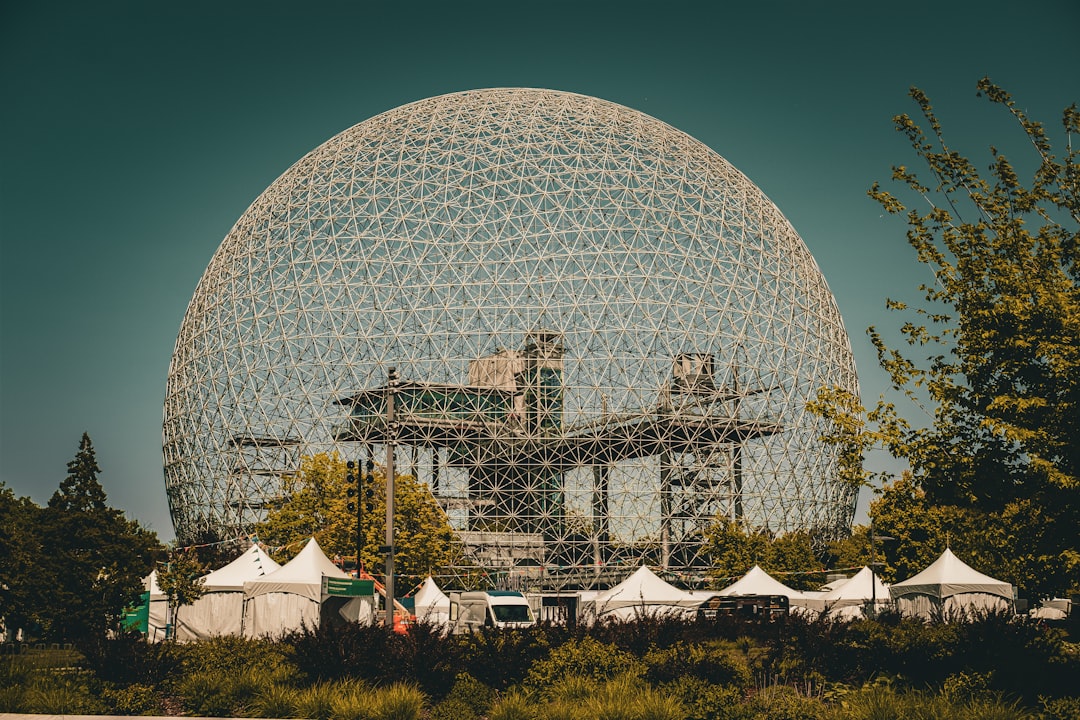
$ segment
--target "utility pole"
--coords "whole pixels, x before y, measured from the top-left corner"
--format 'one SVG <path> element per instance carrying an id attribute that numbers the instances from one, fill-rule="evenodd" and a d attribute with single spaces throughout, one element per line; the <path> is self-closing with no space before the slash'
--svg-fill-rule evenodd
<path id="1" fill-rule="evenodd" d="M 385 627 L 392 632 L 394 626 L 394 584 L 394 486 L 395 480 L 394 457 L 397 434 L 397 424 L 395 414 L 395 399 L 398 377 L 395 367 L 390 367 L 386 395 L 386 435 L 387 439 L 386 450 L 386 529 L 384 549 L 386 553 L 385 576 L 386 607 L 385 612 Z"/>

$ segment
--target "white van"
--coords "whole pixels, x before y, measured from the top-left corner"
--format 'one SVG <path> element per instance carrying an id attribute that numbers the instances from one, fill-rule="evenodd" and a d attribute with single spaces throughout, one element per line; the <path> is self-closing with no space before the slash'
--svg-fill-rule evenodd
<path id="1" fill-rule="evenodd" d="M 450 626 L 454 634 L 474 632 L 482 627 L 509 628 L 521 628 L 536 625 L 536 620 L 528 601 L 522 593 L 510 591 L 469 591 L 469 592 L 450 592 Z"/>

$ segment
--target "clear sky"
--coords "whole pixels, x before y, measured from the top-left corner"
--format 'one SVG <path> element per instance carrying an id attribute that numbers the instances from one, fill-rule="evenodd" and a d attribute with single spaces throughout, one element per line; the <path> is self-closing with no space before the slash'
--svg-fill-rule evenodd
<path id="1" fill-rule="evenodd" d="M 256 196 L 301 156 L 347 127 L 412 100 L 459 90 L 500 86 L 544 87 L 593 95 L 648 113 L 699 139 L 734 164 L 777 204 L 806 242 L 833 290 L 852 339 L 866 403 L 871 404 L 886 387 L 865 334 L 867 325 L 895 326 L 883 309 L 884 297 L 914 297 L 917 284 L 929 278 L 905 242 L 903 221 L 887 217 L 864 194 L 874 180 L 887 181 L 893 164 L 914 164 L 911 152 L 892 127 L 891 116 L 916 110 L 905 94 L 912 84 L 928 91 L 956 148 L 982 159 L 991 143 L 1017 156 L 1027 150 L 1000 111 L 975 96 L 975 82 L 988 74 L 1059 139 L 1061 110 L 1080 98 L 1079 0 L 882 2 L 560 1 L 358 2 L 213 0 L 176 3 L 9 1 L 0 10 L 0 481 L 43 504 L 59 484 L 85 430 L 94 441 L 109 501 L 171 540 L 161 461 L 161 420 L 167 370 L 177 331 L 198 280 L 222 238 Z"/>

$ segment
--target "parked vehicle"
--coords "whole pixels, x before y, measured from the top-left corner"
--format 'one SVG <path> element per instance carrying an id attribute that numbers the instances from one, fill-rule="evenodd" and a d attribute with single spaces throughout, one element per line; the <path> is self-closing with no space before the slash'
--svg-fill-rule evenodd
<path id="1" fill-rule="evenodd" d="M 535 617 L 525 596 L 521 592 L 505 591 L 450 592 L 450 624 L 452 633 L 457 634 L 473 632 L 482 627 L 507 628 L 529 627 L 536 624 Z"/>
<path id="2" fill-rule="evenodd" d="M 743 620 L 759 622 L 771 622 L 782 621 L 789 615 L 789 598 L 783 595 L 748 595 L 744 596 L 715 596 L 704 601 L 698 608 L 698 616 L 707 619 L 716 619 L 722 617 L 735 617 Z"/>

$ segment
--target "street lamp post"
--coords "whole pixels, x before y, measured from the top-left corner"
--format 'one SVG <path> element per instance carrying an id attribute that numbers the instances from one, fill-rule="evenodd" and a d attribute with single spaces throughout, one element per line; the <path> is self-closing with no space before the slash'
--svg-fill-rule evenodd
<path id="1" fill-rule="evenodd" d="M 869 529 L 870 551 L 871 589 L 871 615 L 876 617 L 876 584 L 877 580 L 876 575 L 875 566 L 879 564 L 876 560 L 875 538 L 885 541 L 894 540 L 892 536 L 875 536 L 873 525 L 871 522 Z"/>

